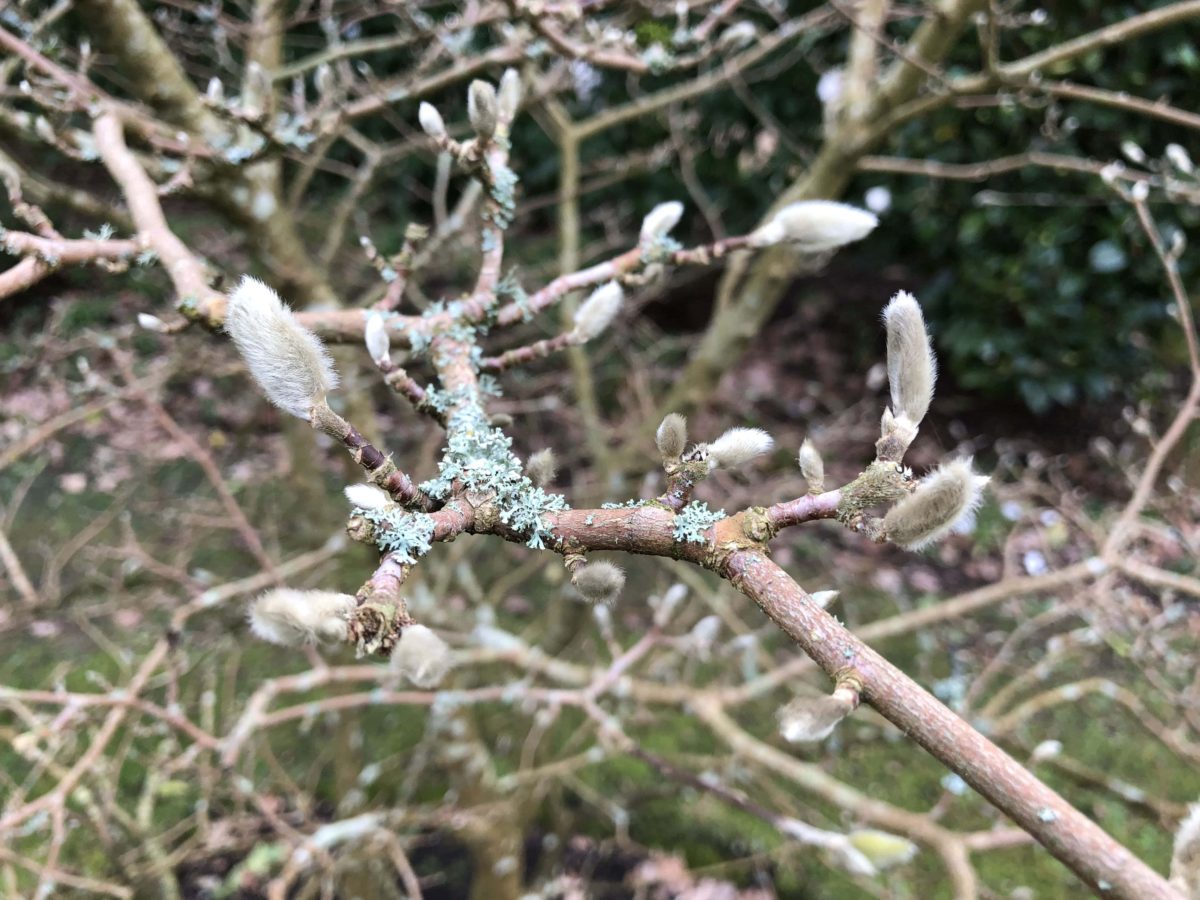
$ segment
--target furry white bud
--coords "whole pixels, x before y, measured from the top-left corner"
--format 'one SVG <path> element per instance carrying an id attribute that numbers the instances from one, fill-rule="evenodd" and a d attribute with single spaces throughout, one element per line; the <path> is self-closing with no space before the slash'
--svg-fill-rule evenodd
<path id="1" fill-rule="evenodd" d="M 209 79 L 206 90 L 206 98 L 212 105 L 219 105 L 223 104 L 225 99 L 223 82 L 215 76 Z"/>
<path id="2" fill-rule="evenodd" d="M 1189 815 L 1182 820 L 1175 834 L 1173 853 L 1170 870 L 1171 884 L 1181 890 L 1184 896 L 1190 898 L 1200 897 L 1200 804 L 1195 804 L 1190 807 Z"/>
<path id="3" fill-rule="evenodd" d="M 384 364 L 390 361 L 390 340 L 385 321 L 383 316 L 377 313 L 372 313 L 368 315 L 364 331 L 364 341 L 368 352 L 375 364 Z"/>
<path id="4" fill-rule="evenodd" d="M 821 455 L 811 440 L 806 438 L 800 448 L 798 455 L 798 462 L 802 475 L 808 483 L 810 493 L 821 493 L 824 489 L 825 476 L 823 462 Z"/>
<path id="5" fill-rule="evenodd" d="M 358 603 L 353 595 L 321 591 L 308 591 L 280 588 L 265 593 L 252 602 L 249 612 L 249 621 L 252 632 L 261 639 L 281 645 L 294 646 L 322 641 L 345 641 L 348 634 L 348 619 Z"/>
<path id="6" fill-rule="evenodd" d="M 267 103 L 272 93 L 272 80 L 262 65 L 255 61 L 251 61 L 245 68 L 242 83 L 241 106 L 246 114 L 252 117 L 256 117 L 262 115 L 266 108 Z"/>
<path id="7" fill-rule="evenodd" d="M 675 459 L 681 456 L 686 445 L 687 437 L 686 417 L 677 413 L 669 413 L 661 422 L 656 433 L 656 444 L 662 456 L 666 459 Z"/>
<path id="8" fill-rule="evenodd" d="M 904 415 L 915 427 L 921 423 L 931 403 L 936 379 L 936 362 L 919 303 L 911 294 L 900 290 L 882 311 L 887 333 L 887 367 L 893 413 L 898 417 Z"/>
<path id="9" fill-rule="evenodd" d="M 747 21 L 742 21 L 725 30 L 718 38 L 716 44 L 718 51 L 723 52 L 729 52 L 745 46 L 754 41 L 758 34 L 758 30 L 754 23 Z"/>
<path id="10" fill-rule="evenodd" d="M 431 138 L 440 139 L 446 137 L 446 128 L 442 117 L 438 110 L 431 104 L 427 102 L 422 102 L 419 107 L 418 115 L 419 123 L 423 131 Z"/>
<path id="11" fill-rule="evenodd" d="M 671 619 L 679 605 L 686 599 L 688 590 L 683 583 L 675 583 L 659 598 L 651 597 L 650 604 L 655 609 L 654 622 L 656 626 L 662 627 Z"/>
<path id="12" fill-rule="evenodd" d="M 1132 162 L 1136 164 L 1142 164 L 1146 162 L 1146 154 L 1142 147 L 1132 140 L 1124 140 L 1120 146 L 1121 152 Z"/>
<path id="13" fill-rule="evenodd" d="M 793 743 L 816 742 L 826 738 L 855 707 L 836 693 L 819 697 L 797 697 L 778 711 L 777 716 L 780 734 L 787 741 Z"/>
<path id="14" fill-rule="evenodd" d="M 749 244 L 756 247 L 767 246 L 785 241 L 793 244 L 802 251 L 812 253 L 831 250 L 866 237 L 878 224 L 878 218 L 872 213 L 846 204 L 823 200 L 795 202 L 784 207 L 765 225 L 750 235 Z"/>
<path id="15" fill-rule="evenodd" d="M 452 661 L 449 648 L 432 630 L 423 625 L 413 624 L 404 628 L 391 656 L 391 668 L 418 687 L 428 689 L 440 683 L 450 669 Z"/>
<path id="16" fill-rule="evenodd" d="M 574 334 L 582 343 L 598 336 L 609 326 L 618 313 L 624 300 L 624 291 L 616 281 L 610 281 L 595 290 L 574 314 Z"/>
<path id="17" fill-rule="evenodd" d="M 355 484 L 344 487 L 344 495 L 352 506 L 366 510 L 376 510 L 385 508 L 391 501 L 387 493 L 372 485 L 364 484 Z"/>
<path id="18" fill-rule="evenodd" d="M 841 591 L 835 590 L 826 590 L 812 593 L 810 596 L 813 602 L 822 608 L 827 608 L 839 595 Z"/>
<path id="19" fill-rule="evenodd" d="M 848 837 L 850 844 L 859 852 L 864 855 L 876 869 L 884 869 L 911 861 L 918 851 L 916 844 L 905 838 L 883 831 L 871 829 L 861 829 L 850 833 Z"/>
<path id="20" fill-rule="evenodd" d="M 314 72 L 314 85 L 319 97 L 324 98 L 333 92 L 336 87 L 336 79 L 333 67 L 326 63 L 321 63 Z"/>
<path id="21" fill-rule="evenodd" d="M 702 618 L 694 625 L 689 634 L 689 641 L 690 649 L 702 660 L 710 659 L 712 647 L 720 630 L 721 624 L 721 618 L 714 614 Z"/>
<path id="22" fill-rule="evenodd" d="M 640 232 L 639 243 L 645 243 L 669 234 L 682 218 L 684 207 L 680 201 L 669 201 L 657 205 L 647 214 L 643 220 Z"/>
<path id="23" fill-rule="evenodd" d="M 138 325 L 142 328 L 149 331 L 159 333 L 164 333 L 168 331 L 166 323 L 158 317 L 151 314 L 143 313 L 139 313 L 137 316 Z"/>
<path id="24" fill-rule="evenodd" d="M 1165 156 L 1172 166 L 1179 171 L 1185 174 L 1191 175 L 1195 173 L 1195 166 L 1190 156 L 1187 152 L 1184 147 L 1176 143 L 1171 143 L 1165 146 Z"/>
<path id="25" fill-rule="evenodd" d="M 771 450 L 774 444 L 773 438 L 764 430 L 757 428 L 734 428 L 727 431 L 709 445 L 708 449 L 710 469 L 721 468 L 729 469 L 738 467 Z"/>
<path id="26" fill-rule="evenodd" d="M 520 75 L 515 69 L 505 69 L 500 81 L 497 101 L 499 118 L 506 123 L 510 123 L 516 115 L 519 108 L 523 93 Z"/>
<path id="27" fill-rule="evenodd" d="M 493 136 L 497 124 L 498 102 L 495 88 L 489 83 L 481 80 L 474 80 L 468 87 L 468 117 L 472 127 L 481 141 L 486 142 Z"/>
<path id="28" fill-rule="evenodd" d="M 579 592 L 588 601 L 594 603 L 611 603 L 616 600 L 625 583 L 625 576 L 623 570 L 614 564 L 606 561 L 597 561 L 588 563 L 576 569 L 571 580 Z"/>
<path id="29" fill-rule="evenodd" d="M 229 298 L 225 327 L 253 376 L 273 404 L 298 417 L 307 419 L 313 406 L 324 401 L 327 394 L 337 386 L 338 379 L 330 357 L 321 341 L 301 325 L 275 292 L 260 281 L 245 275 Z"/>
<path id="30" fill-rule="evenodd" d="M 544 487 L 553 482 L 557 472 L 557 461 L 554 451 L 549 448 L 545 448 L 530 455 L 526 463 L 526 471 L 530 478 L 537 487 Z"/>
<path id="31" fill-rule="evenodd" d="M 914 492 L 897 503 L 884 517 L 882 528 L 888 539 L 906 549 L 917 550 L 936 542 L 950 533 L 960 521 L 974 513 L 982 499 L 982 493 L 990 478 L 973 473 L 970 457 L 945 463 L 921 481 Z"/>

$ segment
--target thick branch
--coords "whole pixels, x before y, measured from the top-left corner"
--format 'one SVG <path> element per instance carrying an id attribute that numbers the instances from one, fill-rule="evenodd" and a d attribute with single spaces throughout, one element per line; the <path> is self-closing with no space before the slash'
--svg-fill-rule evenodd
<path id="1" fill-rule="evenodd" d="M 742 550 L 729 555 L 720 572 L 762 608 L 764 612 L 831 676 L 849 666 L 862 678 L 867 702 L 1019 824 L 1095 890 L 1109 896 L 1140 900 L 1184 900 L 1166 881 L 1076 809 L 872 649 L 863 644 L 820 607 L 788 575 L 759 550 Z"/>

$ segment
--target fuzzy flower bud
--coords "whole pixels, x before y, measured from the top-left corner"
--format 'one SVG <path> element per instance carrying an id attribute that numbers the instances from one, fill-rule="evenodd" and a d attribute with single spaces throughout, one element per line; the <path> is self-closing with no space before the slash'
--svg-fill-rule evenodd
<path id="1" fill-rule="evenodd" d="M 813 253 L 831 250 L 866 237 L 878 224 L 877 216 L 869 212 L 846 204 L 823 200 L 795 202 L 782 208 L 770 221 L 750 235 L 750 246 L 763 247 L 784 242 L 792 243 L 804 252 Z"/>
<path id="2" fill-rule="evenodd" d="M 428 136 L 437 140 L 446 137 L 446 129 L 442 116 L 434 106 L 427 102 L 421 102 L 418 114 L 420 126 Z"/>
<path id="3" fill-rule="evenodd" d="M 371 313 L 367 318 L 364 333 L 364 341 L 369 354 L 376 364 L 384 364 L 390 361 L 390 340 L 383 316 L 377 313 Z"/>
<path id="4" fill-rule="evenodd" d="M 617 599 L 625 583 L 625 576 L 623 570 L 614 564 L 606 561 L 597 561 L 588 563 L 576 569 L 571 580 L 579 592 L 588 601 L 594 603 L 612 603 Z"/>
<path id="5" fill-rule="evenodd" d="M 779 710 L 777 719 L 781 736 L 791 743 L 815 742 L 825 739 L 843 719 L 854 709 L 855 705 L 844 691 L 836 691 L 832 694 L 819 697 L 797 697 Z"/>
<path id="6" fill-rule="evenodd" d="M 496 90 L 490 83 L 480 80 L 473 80 L 468 88 L 468 118 L 479 139 L 484 142 L 490 140 L 494 133 L 497 125 L 498 105 Z"/>
<path id="7" fill-rule="evenodd" d="M 821 493 L 824 489 L 825 476 L 822 456 L 810 439 L 806 438 L 799 449 L 798 460 L 801 473 L 808 483 L 810 493 L 816 494 Z"/>
<path id="8" fill-rule="evenodd" d="M 545 448 L 530 455 L 526 464 L 527 474 L 536 486 L 543 487 L 553 482 L 557 472 L 558 464 L 556 456 L 553 450 L 549 448 Z"/>
<path id="9" fill-rule="evenodd" d="M 686 586 L 681 583 L 675 583 L 659 598 L 651 597 L 650 604 L 655 611 L 654 622 L 656 626 L 663 627 L 671 618 L 681 603 L 686 599 L 688 590 Z"/>
<path id="10" fill-rule="evenodd" d="M 722 468 L 727 469 L 736 468 L 771 450 L 774 444 L 773 438 L 764 430 L 756 428 L 734 428 L 727 431 L 709 445 L 708 449 L 710 469 Z"/>
<path id="11" fill-rule="evenodd" d="M 1170 870 L 1171 884 L 1181 890 L 1185 897 L 1193 898 L 1200 897 L 1200 804 L 1193 804 L 1190 809 L 1189 815 L 1181 822 L 1175 835 L 1173 853 Z"/>
<path id="12" fill-rule="evenodd" d="M 245 113 L 253 118 L 263 114 L 272 92 L 272 84 L 270 76 L 261 64 L 252 60 L 245 68 L 242 86 L 241 105 Z"/>
<path id="13" fill-rule="evenodd" d="M 718 38 L 716 44 L 718 51 L 724 53 L 739 49 L 753 42 L 757 36 L 758 30 L 754 23 L 747 21 L 742 21 L 725 30 Z"/>
<path id="14" fill-rule="evenodd" d="M 669 201 L 657 205 L 644 217 L 640 232 L 639 243 L 645 243 L 665 236 L 679 223 L 684 211 L 684 205 L 678 201 Z"/>
<path id="15" fill-rule="evenodd" d="M 512 122 L 519 108 L 523 93 L 520 75 L 515 69 L 509 68 L 502 75 L 499 88 L 497 101 L 499 118 L 506 123 Z"/>
<path id="16" fill-rule="evenodd" d="M 1132 162 L 1136 164 L 1144 164 L 1146 161 L 1146 153 L 1140 145 L 1131 140 L 1124 140 L 1120 146 L 1121 152 Z"/>
<path id="17" fill-rule="evenodd" d="M 656 433 L 656 444 L 662 456 L 666 459 L 675 459 L 681 456 L 687 441 L 686 417 L 677 413 L 669 413 L 661 422 Z"/>
<path id="18" fill-rule="evenodd" d="M 449 648 L 433 631 L 424 625 L 414 624 L 404 628 L 391 657 L 391 667 L 393 671 L 409 680 L 415 686 L 426 689 L 434 687 L 445 677 L 451 666 L 452 661 Z"/>
<path id="19" fill-rule="evenodd" d="M 936 363 L 920 306 L 912 294 L 902 291 L 896 294 L 883 311 L 887 334 L 887 366 L 893 413 L 897 416 L 905 416 L 914 426 L 921 423 L 931 403 L 936 379 Z"/>
<path id="20" fill-rule="evenodd" d="M 344 487 L 344 495 L 352 506 L 366 510 L 376 510 L 385 508 L 391 501 L 387 493 L 374 486 L 366 484 L 355 484 Z"/>
<path id="21" fill-rule="evenodd" d="M 209 81 L 206 88 L 206 98 L 208 102 L 214 105 L 221 105 L 225 102 L 224 87 L 220 78 L 213 76 Z"/>
<path id="22" fill-rule="evenodd" d="M 1176 143 L 1171 143 L 1166 145 L 1164 153 L 1167 159 L 1174 168 L 1185 174 L 1191 175 L 1195 173 L 1195 165 L 1184 147 Z"/>
<path id="23" fill-rule="evenodd" d="M 336 88 L 336 76 L 333 67 L 326 63 L 321 63 L 314 72 L 314 85 L 318 95 L 322 99 L 331 94 Z"/>
<path id="24" fill-rule="evenodd" d="M 574 317 L 575 326 L 574 334 L 582 343 L 598 336 L 609 326 L 618 313 L 624 300 L 624 291 L 616 281 L 610 281 L 595 290 L 577 310 Z"/>
<path id="25" fill-rule="evenodd" d="M 840 595 L 840 591 L 836 590 L 826 590 L 812 593 L 810 596 L 813 602 L 822 608 L 827 608 Z"/>
<path id="26" fill-rule="evenodd" d="M 713 645 L 720 631 L 721 623 L 720 617 L 714 614 L 701 618 L 693 627 L 689 633 L 687 641 L 687 649 L 694 653 L 699 659 L 706 661 L 710 658 Z"/>
<path id="27" fill-rule="evenodd" d="M 137 316 L 138 325 L 145 330 L 158 333 L 164 333 L 168 331 L 168 327 L 164 321 L 158 317 L 151 314 L 143 313 L 139 313 Z"/>
<path id="28" fill-rule="evenodd" d="M 245 276 L 229 298 L 225 327 L 250 370 L 271 403 L 300 418 L 307 419 L 313 406 L 324 402 L 326 395 L 337 386 L 338 379 L 330 357 L 321 341 L 301 325 L 275 292 L 261 281 Z"/>
<path id="29" fill-rule="evenodd" d="M 871 829 L 862 829 L 849 833 L 848 838 L 850 843 L 856 850 L 864 855 L 875 868 L 880 870 L 909 862 L 916 855 L 918 848 L 913 842 L 899 836 L 883 831 Z"/>
<path id="30" fill-rule="evenodd" d="M 921 481 L 914 492 L 897 503 L 886 515 L 882 523 L 883 530 L 889 540 L 908 550 L 920 549 L 943 538 L 952 531 L 957 523 L 973 513 L 981 501 L 983 488 L 987 485 L 989 478 L 975 474 L 971 467 L 971 458 L 965 458 L 945 463 Z"/>
<path id="31" fill-rule="evenodd" d="M 353 595 L 321 591 L 305 591 L 281 588 L 264 593 L 251 604 L 249 615 L 250 630 L 258 637 L 269 642 L 289 646 L 295 646 L 322 641 L 343 641 L 347 639 L 349 617 L 358 604 Z"/>

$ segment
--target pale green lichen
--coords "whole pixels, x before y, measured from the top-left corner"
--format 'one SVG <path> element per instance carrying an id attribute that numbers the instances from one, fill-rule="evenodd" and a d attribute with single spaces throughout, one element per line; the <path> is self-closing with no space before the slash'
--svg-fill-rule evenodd
<path id="1" fill-rule="evenodd" d="M 705 532 L 717 522 L 727 517 L 724 510 L 710 511 L 706 502 L 694 501 L 686 506 L 675 516 L 674 525 L 674 539 L 678 542 L 706 543 Z"/>

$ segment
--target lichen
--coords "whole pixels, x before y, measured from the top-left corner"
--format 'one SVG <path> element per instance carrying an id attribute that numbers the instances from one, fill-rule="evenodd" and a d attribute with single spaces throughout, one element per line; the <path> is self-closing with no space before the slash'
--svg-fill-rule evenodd
<path id="1" fill-rule="evenodd" d="M 710 511 L 706 502 L 694 501 L 686 506 L 675 516 L 674 525 L 674 539 L 678 542 L 706 543 L 705 532 L 717 522 L 727 517 L 724 510 Z"/>
<path id="2" fill-rule="evenodd" d="M 430 550 L 435 525 L 432 518 L 424 514 L 407 512 L 398 506 L 390 505 L 380 509 L 368 510 L 356 508 L 353 514 L 361 516 L 374 525 L 374 539 L 380 550 L 394 555 L 398 561 L 407 564 L 414 564 Z"/>

